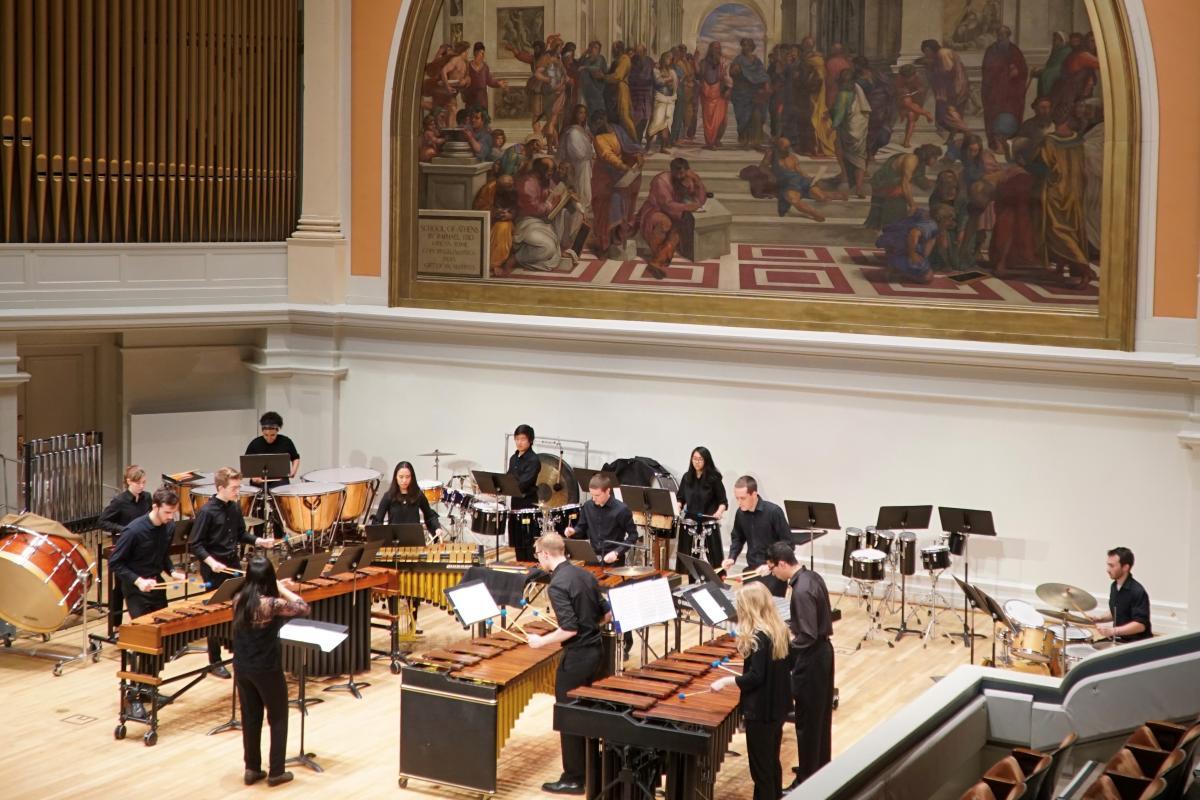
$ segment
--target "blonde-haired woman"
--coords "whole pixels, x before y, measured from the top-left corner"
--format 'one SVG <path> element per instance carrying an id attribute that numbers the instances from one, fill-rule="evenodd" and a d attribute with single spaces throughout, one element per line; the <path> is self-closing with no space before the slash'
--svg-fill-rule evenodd
<path id="1" fill-rule="evenodd" d="M 779 758 L 783 727 L 791 703 L 790 680 L 789 637 L 787 628 L 773 602 L 772 596 L 761 582 L 753 582 L 746 585 L 737 595 L 737 648 L 744 661 L 743 674 L 723 676 L 711 685 L 711 691 L 719 691 L 735 683 L 741 692 L 740 701 L 746 733 L 749 768 L 754 787 L 754 800 L 776 800 L 782 795 L 782 773 Z"/>

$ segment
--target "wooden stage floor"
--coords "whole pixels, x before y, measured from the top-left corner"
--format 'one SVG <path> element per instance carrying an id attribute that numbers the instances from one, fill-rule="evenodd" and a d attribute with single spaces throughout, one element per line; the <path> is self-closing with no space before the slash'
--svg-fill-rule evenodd
<path id="1" fill-rule="evenodd" d="M 325 770 L 321 775 L 302 767 L 293 768 L 295 782 L 276 788 L 242 785 L 241 734 L 234 731 L 207 737 L 206 732 L 229 718 L 231 682 L 209 676 L 162 713 L 157 744 L 147 748 L 141 740 L 143 725 L 130 723 L 126 740 L 114 740 L 118 702 L 117 682 L 118 650 L 106 645 L 98 662 L 67 666 L 62 677 L 53 677 L 50 662 L 0 650 L 0 696 L 5 697 L 5 766 L 0 795 L 8 799 L 152 796 L 157 800 L 188 800 L 195 797 L 253 797 L 269 791 L 296 797 L 386 797 L 411 798 L 462 797 L 461 793 L 414 781 L 405 791 L 397 788 L 400 678 L 390 673 L 387 661 L 374 661 L 361 701 L 344 692 L 322 693 L 322 681 L 311 682 L 308 689 L 326 701 L 312 708 L 306 727 L 306 747 Z M 854 651 L 867 626 L 867 616 L 852 597 L 841 603 L 844 618 L 835 625 L 836 673 L 841 706 L 834 714 L 833 745 L 835 756 L 911 701 L 942 675 L 969 661 L 966 647 L 943 636 L 958 619 L 943 613 L 945 623 L 925 647 L 920 637 L 906 637 L 892 649 L 882 640 L 869 641 Z M 560 776 L 558 738 L 552 729 L 552 696 L 536 695 L 521 716 L 501 756 L 499 798 L 541 797 L 540 784 Z M 737 735 L 730 748 L 742 756 L 728 756 L 718 776 L 716 796 L 733 800 L 752 797 L 742 735 Z M 466 635 L 452 617 L 424 603 L 419 617 L 425 634 L 406 650 L 433 648 Z M 785 733 L 782 757 L 785 785 L 795 760 L 795 738 L 790 726 Z M 77 629 L 57 632 L 50 643 L 68 650 L 80 640 Z M 294 710 L 290 719 L 288 755 L 297 753 L 300 721 Z M 185 655 L 167 674 L 201 665 L 205 654 Z M 697 626 L 684 624 L 684 647 L 697 643 Z M 977 661 L 990 653 L 990 639 L 976 645 Z M 375 646 L 386 647 L 387 632 L 375 633 Z M 18 639 L 16 646 L 40 645 L 40 639 Z M 898 614 L 883 617 L 884 625 L 897 624 Z M 985 630 L 986 619 L 977 617 L 977 630 Z M 658 647 L 662 641 L 660 632 L 650 640 Z M 268 739 L 264 729 L 264 761 Z"/>

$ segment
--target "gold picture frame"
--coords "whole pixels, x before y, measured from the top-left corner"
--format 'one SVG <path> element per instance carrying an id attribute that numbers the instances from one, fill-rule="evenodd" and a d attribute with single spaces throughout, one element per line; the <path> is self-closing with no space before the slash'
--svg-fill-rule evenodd
<path id="1" fill-rule="evenodd" d="M 1122 5 L 1104 0 L 1085 0 L 1097 39 L 1097 54 L 1101 63 L 1106 132 L 1104 147 L 1103 218 L 1098 306 L 1087 310 L 942 305 L 915 302 L 771 297 L 636 289 L 595 289 L 492 282 L 417 279 L 419 161 L 414 157 L 420 136 L 421 98 L 413 88 L 420 83 L 425 56 L 444 0 L 413 0 L 401 34 L 391 106 L 389 242 L 389 305 L 584 318 L 625 319 L 697 324 L 893 335 L 1132 350 L 1139 227 L 1141 116 L 1138 74 L 1129 24 Z"/>

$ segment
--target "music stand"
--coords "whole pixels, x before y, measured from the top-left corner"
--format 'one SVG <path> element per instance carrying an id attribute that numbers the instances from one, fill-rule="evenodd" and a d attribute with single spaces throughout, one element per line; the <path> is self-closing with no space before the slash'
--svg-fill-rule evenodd
<path id="1" fill-rule="evenodd" d="M 500 473 L 477 470 L 471 470 L 473 476 L 481 493 L 494 495 L 507 498 L 507 508 L 504 517 L 506 521 L 511 508 L 512 498 L 524 496 L 515 478 L 507 473 Z M 499 562 L 499 538 L 503 533 L 500 523 L 501 515 L 498 508 L 495 514 L 495 531 L 496 541 L 493 562 Z"/>
<path id="2" fill-rule="evenodd" d="M 304 568 L 298 580 L 299 582 L 310 583 L 315 579 L 320 577 L 328 565 L 329 555 L 328 551 L 320 550 L 306 556 Z"/>
<path id="3" fill-rule="evenodd" d="M 302 711 L 301 718 L 299 752 L 297 756 L 286 759 L 285 764 L 297 764 L 309 767 L 319 773 L 324 771 L 316 762 L 314 753 L 305 752 L 305 722 L 307 715 L 306 689 L 307 657 L 309 651 L 316 650 L 329 653 L 338 646 L 347 638 L 347 626 L 338 624 L 305 619 L 294 619 L 282 626 L 279 633 L 280 639 L 301 649 L 301 662 L 298 701 Z"/>
<path id="4" fill-rule="evenodd" d="M 621 485 L 622 500 L 633 512 L 642 514 L 646 521 L 644 525 L 646 540 L 652 544 L 651 538 L 652 518 L 658 516 L 669 518 L 673 527 L 675 512 L 673 493 L 666 489 L 645 487 L 630 485 Z M 668 548 L 661 566 L 666 567 L 669 560 L 669 543 Z M 642 546 L 648 551 L 653 552 L 652 546 Z"/>
<path id="5" fill-rule="evenodd" d="M 602 470 L 596 470 L 578 467 L 572 467 L 572 471 L 580 488 L 581 492 L 586 493 L 590 490 L 590 479 L 596 475 L 602 475 L 608 478 L 612 488 L 618 488 L 620 484 L 619 478 L 615 472 Z"/>
<path id="6" fill-rule="evenodd" d="M 578 560 L 589 566 L 598 566 L 602 565 L 602 561 L 592 546 L 590 541 L 586 539 L 563 539 L 567 550 L 570 560 Z"/>
<path id="7" fill-rule="evenodd" d="M 379 543 L 375 542 L 369 545 L 346 546 L 329 574 L 339 574 L 352 571 L 351 613 L 349 631 L 349 652 L 346 682 L 329 686 L 324 689 L 325 692 L 340 691 L 347 691 L 357 699 L 361 699 L 360 689 L 372 685 L 368 682 L 356 682 L 354 675 L 354 659 L 356 654 L 354 629 L 357 618 L 357 591 L 358 567 L 364 560 L 367 549 L 371 550 L 371 557 L 379 548 Z"/>
<path id="8" fill-rule="evenodd" d="M 876 530 L 900 531 L 923 530 L 928 528 L 932 513 L 932 505 L 915 505 L 913 506 L 881 506 L 877 515 Z M 901 621 L 899 626 L 888 627 L 883 630 L 896 633 L 895 641 L 900 642 L 904 635 L 923 635 L 922 630 L 907 628 L 906 585 L 906 576 L 901 562 L 900 566 L 901 578 Z M 894 581 L 891 585 L 894 592 Z"/>
<path id="9" fill-rule="evenodd" d="M 735 608 L 723 590 L 720 584 L 712 583 L 702 583 L 684 590 L 682 596 L 697 613 L 703 622 L 712 629 L 724 623 L 735 621 L 737 617 Z"/>
<path id="10" fill-rule="evenodd" d="M 271 453 L 269 454 L 241 455 L 239 462 L 239 468 L 243 476 L 250 478 L 260 478 L 262 482 L 263 508 L 263 518 L 268 521 L 268 536 L 272 536 L 270 506 L 273 502 L 270 498 L 270 484 L 290 477 L 291 467 L 291 461 L 289 453 Z"/>
<path id="11" fill-rule="evenodd" d="M 244 576 L 238 576 L 227 580 L 218 587 L 209 598 L 204 601 L 205 605 L 230 601 L 241 588 L 245 580 Z M 212 735 L 229 730 L 241 730 L 241 724 L 237 717 L 237 681 L 234 679 L 231 694 L 231 718 L 227 721 L 209 731 L 207 735 Z M 201 648 L 198 652 L 206 652 Z"/>
<path id="12" fill-rule="evenodd" d="M 829 530 L 839 530 L 840 526 L 837 515 L 836 506 L 832 503 L 785 500 L 784 505 L 789 527 L 793 533 L 792 540 L 794 545 L 808 543 L 810 548 L 810 569 L 815 570 L 815 539 L 827 534 Z M 796 533 L 807 534 L 806 540 L 797 541 Z"/>
<path id="13" fill-rule="evenodd" d="M 943 530 L 951 534 L 960 534 L 963 538 L 963 546 L 964 582 L 969 584 L 969 542 L 972 535 L 996 536 L 992 512 L 984 510 L 975 510 L 947 507 L 939 507 L 939 516 Z M 950 638 L 962 637 L 964 646 L 970 646 L 972 664 L 974 659 L 974 639 L 984 637 L 974 632 L 974 615 L 970 613 L 969 598 L 964 597 L 964 613 L 963 630 L 961 634 L 946 634 Z"/>
<path id="14" fill-rule="evenodd" d="M 483 580 L 471 580 L 443 590 L 451 610 L 464 628 L 487 622 L 503 613 Z"/>

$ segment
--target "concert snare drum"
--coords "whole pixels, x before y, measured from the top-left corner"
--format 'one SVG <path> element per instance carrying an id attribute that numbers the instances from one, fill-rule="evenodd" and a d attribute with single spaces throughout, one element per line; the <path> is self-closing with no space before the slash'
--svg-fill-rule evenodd
<path id="1" fill-rule="evenodd" d="M 851 558 L 852 553 L 863 548 L 865 544 L 863 540 L 863 532 L 860 528 L 848 527 L 845 531 L 844 551 L 843 556 L 842 574 L 846 577 L 852 577 L 853 571 L 852 569 Z"/>
<path id="2" fill-rule="evenodd" d="M 951 560 L 949 548 L 944 545 L 934 545 L 921 548 L 921 561 L 924 569 L 931 572 L 935 571 L 949 569 Z"/>
<path id="3" fill-rule="evenodd" d="M 197 512 L 210 499 L 216 495 L 217 487 L 213 484 L 192 485 L 191 489 L 192 509 Z M 250 516 L 255 499 L 261 492 L 260 488 L 246 484 L 242 484 L 239 489 L 239 495 L 238 502 L 243 516 Z"/>
<path id="4" fill-rule="evenodd" d="M 1018 628 L 1039 628 L 1045 626 L 1045 619 L 1042 614 L 1037 611 L 1035 607 L 1025 601 L 1017 599 L 1010 599 L 1003 604 L 1005 612 Z"/>
<path id="5" fill-rule="evenodd" d="M 471 521 L 471 531 L 477 534 L 491 536 L 503 535 L 506 531 L 508 512 L 506 508 L 500 503 L 492 501 L 477 501 L 471 505 L 472 516 Z"/>
<path id="6" fill-rule="evenodd" d="M 855 550 L 851 555 L 851 577 L 856 580 L 863 581 L 879 581 L 884 579 L 886 554 L 881 551 L 870 548 Z"/>
<path id="7" fill-rule="evenodd" d="M 94 579 L 95 559 L 81 541 L 74 541 L 59 535 L 16 527 L 0 527 L 0 618 L 21 629 L 39 633 L 48 633 L 60 627 L 68 615 L 80 608 Z"/>
<path id="8" fill-rule="evenodd" d="M 345 486 L 338 483 L 321 483 L 302 481 L 272 489 L 270 494 L 285 529 L 294 535 L 311 531 L 318 535 L 329 531 L 340 518 L 346 495 Z"/>
<path id="9" fill-rule="evenodd" d="M 443 484 L 435 480 L 427 480 L 418 480 L 418 487 L 432 506 L 439 503 L 442 499 L 444 488 Z"/>
<path id="10" fill-rule="evenodd" d="M 577 524 L 580 514 L 580 504 L 574 503 L 570 503 L 551 509 L 550 516 L 551 521 L 556 532 L 561 535 L 565 533 L 566 528 L 573 527 Z"/>
<path id="11" fill-rule="evenodd" d="M 913 532 L 902 532 L 898 537 L 900 572 L 906 576 L 915 576 L 916 568 L 917 538 Z"/>
<path id="12" fill-rule="evenodd" d="M 381 474 L 373 469 L 357 467 L 338 467 L 312 471 L 303 475 L 303 480 L 311 482 L 341 484 L 345 486 L 345 499 L 340 518 L 344 522 L 357 522 L 362 515 L 369 510 L 380 484 Z"/>

